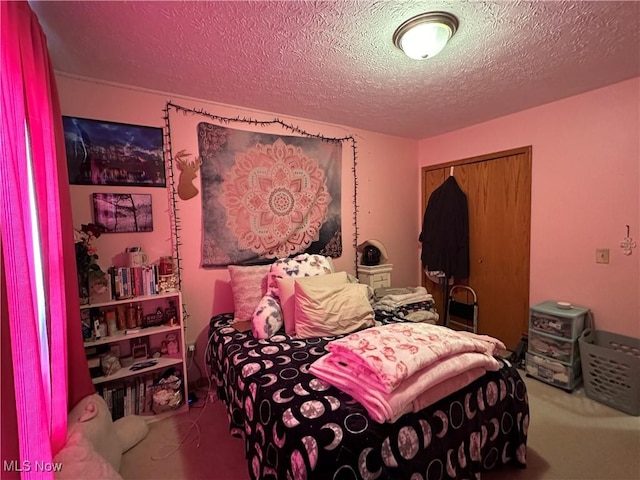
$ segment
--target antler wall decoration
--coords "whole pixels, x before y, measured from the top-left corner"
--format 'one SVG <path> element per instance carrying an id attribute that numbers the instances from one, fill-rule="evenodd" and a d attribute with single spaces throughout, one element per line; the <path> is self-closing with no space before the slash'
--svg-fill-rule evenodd
<path id="1" fill-rule="evenodd" d="M 175 155 L 176 164 L 180 172 L 178 187 L 177 189 L 179 197 L 183 200 L 187 200 L 196 196 L 199 192 L 192 182 L 196 177 L 196 173 L 202 164 L 202 161 L 200 157 L 196 157 L 193 163 L 186 159 L 188 157 L 192 155 L 181 149 Z"/>

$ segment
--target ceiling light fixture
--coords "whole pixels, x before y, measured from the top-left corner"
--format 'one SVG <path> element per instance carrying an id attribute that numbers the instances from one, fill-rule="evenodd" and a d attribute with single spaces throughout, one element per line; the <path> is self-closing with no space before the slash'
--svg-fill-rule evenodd
<path id="1" fill-rule="evenodd" d="M 428 12 L 413 17 L 402 23 L 394 33 L 393 38 L 394 45 L 400 49 L 410 58 L 419 60 L 432 57 L 436 55 L 442 50 L 449 40 L 455 33 L 458 27 L 458 21 L 456 17 L 446 12 Z"/>

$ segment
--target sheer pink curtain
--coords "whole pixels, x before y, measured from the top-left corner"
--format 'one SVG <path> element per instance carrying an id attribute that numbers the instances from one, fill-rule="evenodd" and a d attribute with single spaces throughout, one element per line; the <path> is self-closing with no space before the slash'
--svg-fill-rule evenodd
<path id="1" fill-rule="evenodd" d="M 0 135 L 0 216 L 6 287 L 6 309 L 9 315 L 3 315 L 2 322 L 8 322 L 10 334 L 11 365 L 2 364 L 2 376 L 12 365 L 20 462 L 50 461 L 65 442 L 68 400 L 71 405 L 93 391 L 82 349 L 70 208 L 60 113 L 54 76 L 50 65 L 45 38 L 37 19 L 26 2 L 9 2 L 1 1 L 1 56 L 0 111 L 2 127 Z M 42 260 L 44 310 L 39 306 L 36 276 L 38 249 Z M 75 388 L 68 391 L 68 373 L 67 354 L 81 364 L 71 381 Z M 37 215 L 30 208 L 29 180 L 29 158 L 31 162 Z M 21 474 L 23 478 L 52 478 L 51 473 L 32 470 Z M 39 240 L 34 248 L 34 237 Z"/>

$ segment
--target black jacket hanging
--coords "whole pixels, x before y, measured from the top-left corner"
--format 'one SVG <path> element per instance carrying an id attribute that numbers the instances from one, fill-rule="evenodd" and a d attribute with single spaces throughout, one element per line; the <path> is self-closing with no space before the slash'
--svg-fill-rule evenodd
<path id="1" fill-rule="evenodd" d="M 441 271 L 445 273 L 445 278 L 453 277 L 457 280 L 468 278 L 469 274 L 469 230 L 467 196 L 461 189 L 453 176 L 449 176 L 442 185 L 431 194 L 424 215 L 422 231 L 419 238 L 422 243 L 422 251 L 421 256 L 423 268 L 428 271 Z"/>

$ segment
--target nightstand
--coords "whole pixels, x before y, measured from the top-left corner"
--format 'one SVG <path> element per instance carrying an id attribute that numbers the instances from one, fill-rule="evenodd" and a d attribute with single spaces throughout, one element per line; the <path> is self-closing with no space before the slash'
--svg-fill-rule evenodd
<path id="1" fill-rule="evenodd" d="M 380 265 L 371 266 L 359 265 L 358 268 L 358 277 L 360 282 L 369 285 L 373 288 L 391 287 L 391 273 L 393 268 L 393 264 L 382 264 Z"/>

